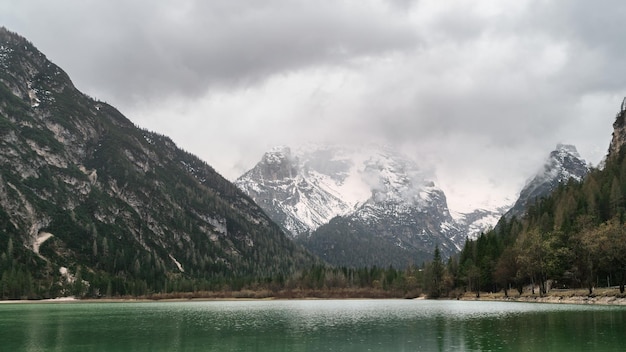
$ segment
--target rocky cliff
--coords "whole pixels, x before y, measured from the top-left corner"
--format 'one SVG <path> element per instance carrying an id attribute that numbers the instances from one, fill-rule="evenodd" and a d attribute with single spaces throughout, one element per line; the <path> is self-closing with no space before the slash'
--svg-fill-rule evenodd
<path id="1" fill-rule="evenodd" d="M 617 113 L 615 122 L 613 124 L 614 131 L 612 135 L 612 139 L 609 148 L 608 155 L 608 159 L 618 154 L 621 149 L 626 142 L 626 98 L 624 98 L 620 107 L 620 111 Z"/>

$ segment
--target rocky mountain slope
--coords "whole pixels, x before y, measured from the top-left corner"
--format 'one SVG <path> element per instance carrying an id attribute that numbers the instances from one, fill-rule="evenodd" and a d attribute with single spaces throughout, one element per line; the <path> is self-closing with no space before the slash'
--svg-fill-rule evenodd
<path id="1" fill-rule="evenodd" d="M 554 191 L 559 185 L 567 182 L 571 179 L 575 181 L 580 181 L 589 173 L 589 167 L 585 161 L 580 156 L 575 146 L 562 144 L 558 144 L 555 150 L 551 152 L 542 169 L 538 171 L 536 175 L 529 180 L 521 191 L 518 199 L 513 206 L 505 215 L 508 218 L 515 216 L 519 218 L 524 215 L 526 208 L 537 200 L 548 195 Z"/>
<path id="2" fill-rule="evenodd" d="M 253 277 L 268 277 L 284 274 L 315 262 L 314 258 L 296 245 L 280 230 L 250 198 L 196 157 L 181 150 L 167 137 L 139 129 L 112 106 L 92 99 L 76 89 L 65 72 L 51 62 L 24 38 L 0 28 L 0 213 L 0 295 L 5 298 L 14 296 L 41 297 L 69 294 L 107 295 L 217 288 Z"/>
<path id="3" fill-rule="evenodd" d="M 359 157 L 358 151 L 346 149 L 329 147 L 308 147 L 293 154 L 289 147 L 277 147 L 266 153 L 255 167 L 236 180 L 235 184 L 253 199 L 279 224 L 294 237 L 311 232 L 320 226 L 329 222 L 332 218 L 353 212 L 357 205 L 365 201 L 370 195 L 370 188 L 360 176 L 363 167 L 352 160 Z"/>
<path id="4" fill-rule="evenodd" d="M 457 251 L 464 239 L 449 212 L 445 196 L 432 180 L 432 176 L 420 168 L 411 160 L 388 147 L 364 146 L 353 148 L 342 146 L 309 146 L 295 152 L 285 147 L 277 148 L 267 153 L 255 167 L 237 180 L 236 184 L 261 205 L 272 218 L 280 224 L 308 249 L 332 264 L 352 266 L 374 265 L 403 267 L 410 263 L 419 264 L 431 256 L 436 245 L 440 246 L 443 253 L 448 255 Z"/>

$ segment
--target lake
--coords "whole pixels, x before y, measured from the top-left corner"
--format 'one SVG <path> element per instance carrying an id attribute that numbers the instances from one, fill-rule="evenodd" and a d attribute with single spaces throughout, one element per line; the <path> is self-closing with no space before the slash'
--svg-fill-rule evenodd
<path id="1" fill-rule="evenodd" d="M 213 301 L 117 303 L 44 303 L 28 304 L 14 303 L 0 304 L 0 351 L 293 351 L 558 351 L 622 351 L 626 342 L 626 307 L 498 302 L 405 300 L 281 300 L 275 301 Z"/>

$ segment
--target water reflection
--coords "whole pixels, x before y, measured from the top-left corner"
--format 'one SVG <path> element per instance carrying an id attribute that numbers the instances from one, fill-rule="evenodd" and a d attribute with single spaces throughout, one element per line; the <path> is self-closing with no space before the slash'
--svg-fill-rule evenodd
<path id="1" fill-rule="evenodd" d="M 140 303 L 8 304 L 0 305 L 0 339 L 4 350 L 49 351 L 323 351 L 479 351 L 489 350 L 524 351 L 537 350 L 592 350 L 619 351 L 622 335 L 626 328 L 626 307 L 577 306 L 492 302 L 379 300 L 342 300 L 338 301 L 267 301 Z"/>

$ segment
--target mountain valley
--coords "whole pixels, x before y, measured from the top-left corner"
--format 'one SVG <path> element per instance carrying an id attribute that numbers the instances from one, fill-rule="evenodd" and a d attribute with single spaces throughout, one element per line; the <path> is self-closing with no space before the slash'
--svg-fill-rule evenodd
<path id="1" fill-rule="evenodd" d="M 169 137 L 137 127 L 114 107 L 81 93 L 62 69 L 52 63 L 27 40 L 3 28 L 0 39 L 0 298 L 45 298 L 72 295 L 80 297 L 138 296 L 159 293 L 236 290 L 249 287 L 321 288 L 333 281 L 344 286 L 354 285 L 354 272 L 361 273 L 366 286 L 382 279 L 385 274 L 363 268 L 402 268 L 414 282 L 421 275 L 410 270 L 432 260 L 436 247 L 443 258 L 451 258 L 465 248 L 467 239 L 478 240 L 502 219 L 522 218 L 528 208 L 571 180 L 579 183 L 590 170 L 573 146 L 559 145 L 536 175 L 530 179 L 513 208 L 499 205 L 462 214 L 452 212 L 433 172 L 390 146 L 305 145 L 293 149 L 284 145 L 266 152 L 259 163 L 232 184 L 201 159 L 178 148 Z M 403 294 L 412 290 L 401 280 L 393 284 Z M 617 136 L 611 144 L 616 151 L 622 143 Z"/>

